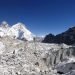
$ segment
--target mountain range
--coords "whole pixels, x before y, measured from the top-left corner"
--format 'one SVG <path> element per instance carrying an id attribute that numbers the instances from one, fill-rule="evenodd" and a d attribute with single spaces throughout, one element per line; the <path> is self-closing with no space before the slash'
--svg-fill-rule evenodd
<path id="1" fill-rule="evenodd" d="M 28 40 L 29 41 L 33 40 L 34 34 L 29 31 L 23 23 L 18 23 L 14 25 L 10 26 L 6 21 L 3 21 L 0 26 L 0 37 L 3 37 L 8 36 L 12 38 L 19 39 Z"/>
<path id="2" fill-rule="evenodd" d="M 6 36 L 16 39 L 28 41 L 34 41 L 32 40 L 40 42 L 42 41 L 44 43 L 55 43 L 59 44 L 64 43 L 68 45 L 70 45 L 75 44 L 75 27 L 70 28 L 64 32 L 63 32 L 59 34 L 55 35 L 51 33 L 45 36 L 46 37 L 41 37 L 37 36 L 37 38 L 25 25 L 25 24 L 18 22 L 18 23 L 11 26 L 5 21 L 3 21 L 0 26 L 0 37 L 6 37 Z M 35 39 L 34 40 L 34 38 L 35 38 Z"/>
<path id="3" fill-rule="evenodd" d="M 70 45 L 75 44 L 75 27 L 71 27 L 73 28 L 70 28 L 66 31 L 56 35 L 49 33 L 51 34 L 46 35 L 43 41 L 41 42 L 48 43 L 55 43 L 59 44 L 64 43 Z"/>

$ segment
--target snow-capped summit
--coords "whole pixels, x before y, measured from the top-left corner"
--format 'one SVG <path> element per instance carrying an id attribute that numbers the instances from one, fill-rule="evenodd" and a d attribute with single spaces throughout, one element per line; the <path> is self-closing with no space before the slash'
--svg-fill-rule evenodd
<path id="1" fill-rule="evenodd" d="M 0 37 L 2 37 L 6 36 L 8 29 L 9 31 L 9 26 L 7 22 L 5 21 L 3 21 L 0 26 Z"/>
<path id="2" fill-rule="evenodd" d="M 16 39 L 22 39 L 30 41 L 33 40 L 33 36 L 34 36 L 26 27 L 23 23 L 18 23 L 10 27 L 9 26 L 7 22 L 5 21 L 3 21 L 0 26 L 0 35 L 1 37 L 8 36 L 9 36 Z"/>
<path id="3" fill-rule="evenodd" d="M 7 34 L 9 36 L 16 37 L 14 38 L 24 39 L 24 38 L 29 41 L 33 40 L 33 34 L 26 28 L 24 24 L 20 23 L 16 23 L 18 24 L 13 25 L 9 30 Z"/>
<path id="4" fill-rule="evenodd" d="M 4 21 L 0 24 L 2 25 L 0 26 L 5 28 L 9 26 L 9 24 L 5 21 Z"/>

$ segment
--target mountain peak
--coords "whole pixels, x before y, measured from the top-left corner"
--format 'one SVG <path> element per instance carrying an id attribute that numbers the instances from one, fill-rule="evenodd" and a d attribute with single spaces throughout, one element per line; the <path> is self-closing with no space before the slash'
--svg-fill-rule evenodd
<path id="1" fill-rule="evenodd" d="M 46 35 L 43 41 L 43 42 L 48 43 L 56 43 L 61 44 L 59 43 L 64 43 L 68 45 L 70 45 L 75 44 L 75 27 L 71 27 L 73 28 L 70 28 L 64 32 L 61 33 L 56 35 L 57 36 L 52 36 L 48 34 L 49 35 Z"/>
<path id="2" fill-rule="evenodd" d="M 25 25 L 21 22 L 16 23 L 19 25 Z"/>
<path id="3" fill-rule="evenodd" d="M 14 27 L 18 29 L 25 29 L 23 28 L 27 29 L 25 25 L 26 24 L 24 24 L 20 22 L 17 23 L 11 27 Z"/>
<path id="4" fill-rule="evenodd" d="M 20 39 L 21 40 L 22 39 L 30 41 L 33 40 L 33 36 L 34 37 L 32 33 L 26 28 L 25 24 L 24 24 L 20 22 L 19 22 L 16 24 L 10 27 L 8 27 L 8 23 L 5 21 L 4 20 L 1 24 L 0 31 L 0 35 L 1 37 L 5 36 L 9 36 L 16 39 Z"/>
<path id="5" fill-rule="evenodd" d="M 6 28 L 7 27 L 10 25 L 5 21 L 2 21 L 1 26 Z"/>

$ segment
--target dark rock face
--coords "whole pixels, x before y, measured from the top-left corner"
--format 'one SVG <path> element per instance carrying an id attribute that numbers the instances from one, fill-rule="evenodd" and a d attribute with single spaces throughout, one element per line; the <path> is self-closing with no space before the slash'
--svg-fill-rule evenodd
<path id="1" fill-rule="evenodd" d="M 43 41 L 43 42 L 48 43 L 53 43 L 55 39 L 55 36 L 52 34 L 48 34 L 50 35 L 46 35 L 46 36 Z"/>
<path id="2" fill-rule="evenodd" d="M 42 42 L 47 43 L 59 43 L 57 44 L 64 43 L 70 45 L 75 44 L 75 27 L 71 27 L 73 28 L 70 28 L 66 31 L 62 33 L 55 36 L 52 34 L 46 35 L 46 36 Z"/>

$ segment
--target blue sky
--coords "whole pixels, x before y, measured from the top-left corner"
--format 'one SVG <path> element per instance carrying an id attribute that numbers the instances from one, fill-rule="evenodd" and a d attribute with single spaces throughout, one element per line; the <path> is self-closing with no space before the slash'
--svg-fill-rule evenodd
<path id="1" fill-rule="evenodd" d="M 26 24 L 27 28 L 33 33 L 37 35 L 44 35 L 50 33 L 57 34 L 62 32 L 66 30 L 70 27 L 75 26 L 75 0 L 0 0 L 0 22 L 5 21 L 6 21 L 11 25 L 12 25 L 18 22 L 22 22 L 22 23 Z"/>

